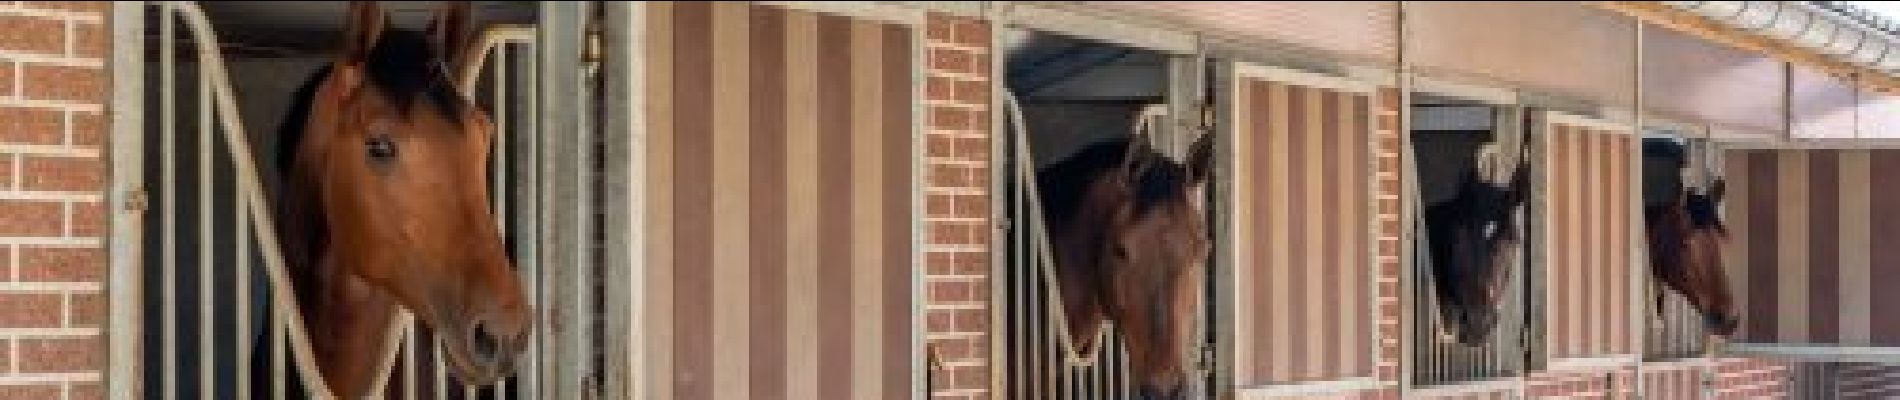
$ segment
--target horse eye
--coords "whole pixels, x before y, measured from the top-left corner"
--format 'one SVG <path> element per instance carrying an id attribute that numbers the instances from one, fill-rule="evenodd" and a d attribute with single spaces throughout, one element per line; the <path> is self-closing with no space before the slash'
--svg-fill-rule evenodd
<path id="1" fill-rule="evenodd" d="M 366 145 L 368 154 L 372 159 L 384 160 L 396 157 L 396 149 L 395 144 L 387 135 L 375 135 L 366 141 Z"/>

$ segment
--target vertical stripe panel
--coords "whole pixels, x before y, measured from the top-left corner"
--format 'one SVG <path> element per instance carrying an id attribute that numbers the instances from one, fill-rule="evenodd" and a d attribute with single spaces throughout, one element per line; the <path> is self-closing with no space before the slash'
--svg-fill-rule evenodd
<path id="1" fill-rule="evenodd" d="M 1340 285 L 1340 275 L 1347 266 L 1343 263 L 1348 259 L 1341 254 L 1346 243 L 1339 235 L 1346 230 L 1343 218 L 1350 209 L 1343 193 L 1351 187 L 1341 177 L 1345 158 L 1343 154 L 1346 122 L 1341 120 L 1347 113 L 1340 112 L 1349 106 L 1343 102 L 1350 98 L 1342 93 L 1328 91 L 1318 91 L 1322 100 L 1318 115 L 1322 117 L 1319 141 L 1323 141 L 1324 158 L 1319 178 L 1307 190 L 1319 193 L 1321 209 L 1327 211 L 1321 214 L 1318 239 L 1323 248 L 1322 262 L 1309 264 L 1308 268 L 1315 269 L 1320 282 L 1316 287 L 1313 303 L 1319 322 L 1314 354 L 1318 359 L 1314 366 L 1319 377 L 1335 377 L 1341 355 L 1337 344 L 1344 342 L 1340 336 L 1339 321 L 1344 318 L 1340 302 L 1347 293 Z"/>
<path id="2" fill-rule="evenodd" d="M 1840 239 L 1837 246 L 1840 263 L 1839 275 L 1840 309 L 1840 340 L 1842 344 L 1862 346 L 1871 344 L 1870 339 L 1871 282 L 1869 253 L 1873 247 L 1868 216 L 1872 213 L 1870 195 L 1872 183 L 1869 168 L 1869 152 L 1865 150 L 1850 150 L 1839 153 L 1839 209 Z"/>
<path id="3" fill-rule="evenodd" d="M 820 255 L 818 250 L 821 233 L 819 222 L 818 164 L 820 157 L 820 142 L 818 120 L 817 25 L 817 16 L 806 12 L 789 12 L 785 15 L 786 79 L 785 101 L 787 124 L 785 184 L 787 209 L 786 238 L 786 300 L 787 326 L 785 344 L 787 351 L 787 397 L 793 399 L 818 399 L 817 385 L 819 370 L 819 276 Z"/>
<path id="4" fill-rule="evenodd" d="M 1839 340 L 1840 303 L 1839 292 L 1839 252 L 1832 249 L 1839 241 L 1839 216 L 1852 214 L 1838 214 L 1840 203 L 1838 150 L 1819 150 L 1812 152 L 1810 160 L 1808 216 L 1809 222 L 1809 294 L 1809 305 L 1808 341 L 1816 343 L 1833 343 Z"/>
<path id="5" fill-rule="evenodd" d="M 1296 306 L 1304 317 L 1296 347 L 1304 356 L 1298 377 L 1301 381 L 1315 379 L 1324 364 L 1324 317 L 1321 313 L 1327 300 L 1322 269 L 1329 269 L 1326 245 L 1328 241 L 1325 228 L 1331 215 L 1335 214 L 1334 205 L 1326 202 L 1324 186 L 1333 182 L 1322 181 L 1327 159 L 1325 141 L 1331 119 L 1326 117 L 1329 106 L 1326 91 L 1317 88 L 1307 87 L 1302 90 L 1301 110 L 1304 117 L 1300 119 L 1303 129 L 1296 131 L 1296 137 L 1303 146 L 1296 160 L 1302 163 L 1302 169 L 1296 177 L 1298 192 L 1304 196 L 1304 207 L 1295 208 L 1294 213 L 1302 228 L 1299 242 L 1302 261 L 1290 266 L 1304 277 L 1298 289 L 1302 299 Z"/>
<path id="6" fill-rule="evenodd" d="M 1287 339 L 1287 345 L 1278 349 L 1289 354 L 1287 362 L 1282 365 L 1285 380 L 1299 380 L 1306 374 L 1306 366 L 1313 364 L 1307 353 L 1309 347 L 1304 332 L 1314 325 L 1309 318 L 1311 302 L 1306 294 L 1313 282 L 1307 279 L 1309 272 L 1305 267 L 1311 261 L 1312 253 L 1310 244 L 1313 234 L 1308 228 L 1312 225 L 1309 221 L 1316 199 L 1308 200 L 1313 191 L 1307 190 L 1307 176 L 1313 169 L 1307 161 L 1317 153 L 1308 144 L 1310 137 L 1306 132 L 1314 122 L 1306 110 L 1314 106 L 1305 87 L 1287 85 L 1287 110 L 1286 155 L 1288 167 L 1284 171 L 1287 202 L 1283 202 L 1287 217 L 1283 220 L 1290 232 L 1285 238 L 1289 262 L 1279 264 L 1274 267 L 1288 271 L 1287 283 L 1289 319 L 1277 324 Z"/>
<path id="7" fill-rule="evenodd" d="M 1564 201 L 1561 227 L 1564 233 L 1560 246 L 1564 248 L 1567 283 L 1565 287 L 1567 306 L 1562 318 L 1569 319 L 1568 328 L 1564 332 L 1565 343 L 1563 355 L 1567 357 L 1579 356 L 1586 345 L 1584 332 L 1591 328 L 1585 318 L 1587 293 L 1590 285 L 1586 277 L 1585 250 L 1581 245 L 1584 234 L 1581 222 L 1583 205 L 1579 193 L 1583 187 L 1584 154 L 1579 150 L 1584 144 L 1585 132 L 1575 127 L 1566 126 L 1562 131 L 1562 152 L 1566 155 L 1561 195 Z"/>
<path id="8" fill-rule="evenodd" d="M 673 294 L 674 275 L 673 246 L 673 222 L 674 132 L 673 127 L 675 98 L 674 93 L 674 19 L 672 2 L 653 2 L 647 8 L 647 22 L 650 28 L 646 40 L 649 52 L 646 62 L 648 96 L 652 101 L 646 101 L 648 140 L 646 187 L 650 190 L 646 198 L 650 212 L 647 216 L 647 269 L 645 297 L 648 312 L 641 328 L 647 331 L 646 363 L 667 367 L 656 369 L 664 372 L 674 365 Z M 666 375 L 655 378 L 641 377 L 650 389 L 644 394 L 653 398 L 677 398 L 672 390 L 675 377 Z"/>
<path id="9" fill-rule="evenodd" d="M 1580 141 L 1574 149 L 1581 164 L 1580 177 L 1572 197 L 1577 200 L 1576 219 L 1581 234 L 1574 250 L 1581 258 L 1579 272 L 1584 278 L 1581 292 L 1583 313 L 1579 317 L 1584 328 L 1578 355 L 1599 354 L 1600 347 L 1607 341 L 1601 334 L 1606 324 L 1602 295 L 1607 285 L 1602 278 L 1602 274 L 1607 268 L 1601 257 L 1605 248 L 1600 240 L 1601 226 L 1598 211 L 1603 204 L 1598 194 L 1604 191 L 1605 178 L 1599 171 L 1605 156 L 1602 144 L 1605 133 L 1594 129 L 1581 128 L 1576 130 Z"/>
<path id="10" fill-rule="evenodd" d="M 1623 354 L 1625 349 L 1624 341 L 1627 337 L 1628 316 L 1623 307 L 1629 295 L 1625 290 L 1630 275 L 1626 275 L 1627 258 L 1622 258 L 1622 251 L 1628 247 L 1621 234 L 1629 215 L 1621 205 L 1628 201 L 1626 190 L 1630 182 L 1622 173 L 1622 164 L 1627 162 L 1625 135 L 1617 131 L 1605 131 L 1604 136 L 1604 165 L 1600 168 L 1606 176 L 1602 183 L 1605 187 L 1600 196 L 1603 200 L 1597 219 L 1602 222 L 1604 278 L 1605 286 L 1603 306 L 1607 317 L 1604 322 L 1606 342 L 1603 350 L 1604 354 Z"/>
<path id="11" fill-rule="evenodd" d="M 1617 195 L 1613 198 L 1617 211 L 1612 214 L 1617 222 L 1616 261 L 1620 266 L 1616 281 L 1621 286 L 1616 295 L 1618 300 L 1616 310 L 1622 315 L 1618 319 L 1622 324 L 1617 333 L 1622 336 L 1620 353 L 1635 353 L 1639 351 L 1636 338 L 1639 333 L 1630 325 L 1638 323 L 1636 318 L 1643 317 L 1635 308 L 1636 283 L 1643 280 L 1631 281 L 1632 277 L 1647 273 L 1647 269 L 1639 268 L 1642 264 L 1636 261 L 1636 247 L 1641 238 L 1635 221 L 1643 217 L 1639 206 L 1641 197 L 1640 190 L 1641 180 L 1636 168 L 1640 160 L 1640 137 L 1630 132 L 1625 132 L 1617 148 L 1619 155 L 1616 162 L 1620 183 L 1616 185 Z"/>
<path id="12" fill-rule="evenodd" d="M 1746 337 L 1749 341 L 1762 342 L 1773 342 L 1777 335 L 1776 310 L 1778 275 L 1776 269 L 1777 242 L 1779 219 L 1775 213 L 1776 195 L 1778 188 L 1778 162 L 1772 151 L 1757 150 L 1748 152 L 1751 160 L 1746 166 L 1749 182 L 1747 193 L 1747 220 L 1749 224 L 1745 230 L 1750 232 L 1747 243 L 1748 253 L 1748 297 L 1749 323 Z"/>
<path id="13" fill-rule="evenodd" d="M 884 282 L 885 299 L 884 330 L 884 398 L 892 399 L 912 397 L 912 371 L 920 365 L 913 358 L 912 332 L 915 309 L 911 279 L 920 271 L 913 270 L 915 250 L 911 243 L 914 233 L 912 161 L 920 157 L 915 150 L 912 109 L 914 102 L 912 30 L 898 25 L 886 25 L 881 28 L 883 39 L 883 56 L 884 151 Z"/>
<path id="14" fill-rule="evenodd" d="M 1231 313 L 1234 345 L 1237 352 L 1232 363 L 1235 382 L 1242 384 L 1257 382 L 1253 360 L 1259 358 L 1260 352 L 1255 337 L 1259 331 L 1254 324 L 1260 318 L 1258 312 L 1266 308 L 1258 306 L 1259 291 L 1264 287 L 1256 283 L 1259 242 L 1256 222 L 1259 206 L 1254 190 L 1258 186 L 1255 166 L 1260 164 L 1257 155 L 1262 154 L 1255 146 L 1264 130 L 1254 125 L 1262 118 L 1254 118 L 1257 102 L 1253 89 L 1256 85 L 1246 80 L 1238 80 L 1235 84 L 1229 117 L 1235 129 L 1232 141 L 1233 156 L 1227 158 L 1232 167 L 1233 206 L 1228 209 L 1234 219 L 1232 247 L 1234 261 L 1231 265 L 1234 282 L 1232 293 L 1234 307 Z"/>
<path id="15" fill-rule="evenodd" d="M 1345 269 L 1340 276 L 1340 369 L 1339 377 L 1354 377 L 1371 374 L 1362 372 L 1362 366 L 1368 357 L 1370 343 L 1366 343 L 1365 321 L 1373 316 L 1362 307 L 1366 301 L 1366 254 L 1371 251 L 1366 244 L 1366 235 L 1372 234 L 1372 226 L 1366 225 L 1366 213 L 1373 202 L 1366 198 L 1366 186 L 1372 182 L 1372 176 L 1366 172 L 1366 148 L 1372 145 L 1372 138 L 1366 134 L 1366 120 L 1370 106 L 1363 95 L 1344 95 L 1341 120 L 1345 126 L 1345 146 L 1341 146 L 1341 171 L 1345 171 L 1345 177 L 1337 181 L 1345 188 L 1345 201 L 1341 201 L 1347 216 L 1340 225 L 1340 253 Z"/>
<path id="16" fill-rule="evenodd" d="M 1265 266 L 1270 273 L 1268 279 L 1269 294 L 1272 300 L 1270 319 L 1261 323 L 1271 332 L 1272 344 L 1269 352 L 1272 361 L 1267 376 L 1269 381 L 1283 381 L 1291 375 L 1289 366 L 1293 363 L 1290 335 L 1295 325 L 1275 322 L 1291 320 L 1294 316 L 1290 309 L 1291 275 L 1285 266 L 1290 265 L 1290 226 L 1298 226 L 1289 218 L 1289 160 L 1295 152 L 1289 150 L 1290 123 L 1289 118 L 1294 100 L 1289 95 L 1290 87 L 1280 84 L 1268 84 L 1269 111 L 1267 115 L 1269 128 L 1267 156 L 1269 173 L 1265 178 L 1268 187 L 1266 208 L 1271 212 L 1264 224 L 1270 233 L 1267 239 L 1270 261 Z"/>
<path id="17" fill-rule="evenodd" d="M 1808 338 L 1807 323 L 1809 278 L 1808 239 L 1808 205 L 1809 151 L 1783 151 L 1779 154 L 1777 169 L 1779 179 L 1776 205 L 1781 237 L 1777 242 L 1778 250 L 1776 261 L 1777 278 L 1777 321 L 1776 330 L 1778 341 L 1793 343 L 1806 342 Z"/>
<path id="18" fill-rule="evenodd" d="M 1568 329 L 1571 322 L 1567 316 L 1569 309 L 1567 284 L 1569 274 L 1567 248 L 1561 244 L 1565 237 L 1564 222 L 1567 190 L 1563 177 L 1567 170 L 1565 143 L 1565 125 L 1548 125 L 1545 136 L 1546 166 L 1544 174 L 1545 196 L 1549 206 L 1543 211 L 1546 282 L 1546 312 L 1544 318 L 1548 326 L 1545 340 L 1547 351 L 1553 359 L 1564 355 Z"/>
<path id="19" fill-rule="evenodd" d="M 786 386 L 785 338 L 786 314 L 780 307 L 786 301 L 785 288 L 786 233 L 785 180 L 782 174 L 786 164 L 785 144 L 786 140 L 784 44 L 784 10 L 773 7 L 753 6 L 749 34 L 752 47 L 750 153 L 748 176 L 751 185 L 750 230 L 750 291 L 749 316 L 753 325 L 750 334 L 751 369 L 749 386 L 751 399 L 784 399 Z"/>
<path id="20" fill-rule="evenodd" d="M 724 2 L 713 4 L 713 23 L 712 106 L 711 114 L 712 134 L 712 247 L 708 248 L 712 261 L 712 348 L 713 361 L 712 392 L 719 399 L 744 397 L 748 395 L 749 358 L 745 347 L 751 327 L 747 308 L 750 294 L 748 225 L 749 193 L 748 163 L 750 156 L 749 143 L 750 56 L 749 3 Z"/>
<path id="21" fill-rule="evenodd" d="M 1870 309 L 1872 344 L 1876 346 L 1889 346 L 1900 345 L 1900 290 L 1874 290 Z M 1869 282 L 1900 282 L 1900 263 L 1900 245 L 1873 246 Z M 1889 238 L 1900 237 L 1900 212 L 1896 212 L 1894 207 L 1874 207 L 1868 215 L 1871 225 L 1871 238 Z M 1871 151 L 1870 177 L 1890 177 L 1900 173 L 1900 150 Z M 1900 184 L 1872 184 L 1871 204 L 1881 205 L 1900 204 Z"/>
<path id="22" fill-rule="evenodd" d="M 1258 102 L 1254 109 L 1252 120 L 1255 154 L 1264 156 L 1250 158 L 1254 160 L 1255 179 L 1250 183 L 1253 194 L 1255 248 L 1259 249 L 1250 267 L 1255 273 L 1253 286 L 1256 290 L 1256 312 L 1248 313 L 1257 316 L 1254 327 L 1255 348 L 1254 359 L 1256 383 L 1268 382 L 1276 378 L 1272 362 L 1277 358 L 1274 350 L 1279 342 L 1275 339 L 1272 322 L 1286 313 L 1279 306 L 1280 292 L 1275 283 L 1284 276 L 1272 267 L 1282 251 L 1274 245 L 1278 232 L 1273 224 L 1279 222 L 1273 195 L 1274 181 L 1278 179 L 1275 158 L 1274 135 L 1279 132 L 1273 126 L 1284 122 L 1284 113 L 1274 111 L 1283 106 L 1283 99 L 1276 98 L 1276 84 L 1258 83 L 1251 85 L 1252 98 Z"/>
<path id="23" fill-rule="evenodd" d="M 877 340 L 882 326 L 878 321 L 884 306 L 880 288 L 884 266 L 883 241 L 880 185 L 884 174 L 881 161 L 883 129 L 882 31 L 876 23 L 854 19 L 851 23 L 850 75 L 853 80 L 850 104 L 852 113 L 850 154 L 852 166 L 850 176 L 852 202 L 855 206 L 851 209 L 852 273 L 850 277 L 853 323 L 850 330 L 832 333 L 850 337 L 855 345 L 851 367 L 855 399 L 876 399 L 882 396 L 881 374 L 883 351 Z"/>
<path id="24" fill-rule="evenodd" d="M 676 3 L 674 71 L 675 132 L 674 165 L 676 181 L 686 183 L 675 187 L 674 256 L 676 300 L 675 305 L 674 335 L 678 345 L 675 361 L 676 399 L 713 399 L 711 376 L 714 372 L 711 351 L 714 326 L 709 318 L 713 293 L 711 247 L 713 235 L 710 217 L 713 194 L 710 186 L 696 183 L 710 181 L 712 158 L 712 122 L 709 114 L 713 106 L 712 75 L 713 10 L 710 3 Z"/>
<path id="25" fill-rule="evenodd" d="M 1725 222 L 1729 228 L 1728 246 L 1724 246 L 1722 262 L 1728 285 L 1733 291 L 1739 318 L 1736 336 L 1740 338 L 1750 338 L 1748 327 L 1752 326 L 1750 286 L 1750 231 L 1754 228 L 1750 225 L 1751 183 L 1750 153 L 1746 151 L 1726 151 L 1723 156 L 1724 165 L 1722 169 L 1727 188 L 1724 200 L 1721 205 Z"/>
<path id="26" fill-rule="evenodd" d="M 854 322 L 851 314 L 840 310 L 854 310 L 852 242 L 843 240 L 820 240 L 818 294 L 819 302 L 819 399 L 852 399 L 854 340 L 849 336 Z M 851 21 L 843 17 L 827 14 L 818 16 L 817 30 L 819 149 L 837 151 L 852 149 L 851 96 L 854 83 L 851 77 Z M 855 166 L 853 157 L 821 153 L 818 160 L 819 196 L 819 232 L 827 238 L 853 238 L 852 211 L 855 206 L 851 190 L 851 171 Z"/>

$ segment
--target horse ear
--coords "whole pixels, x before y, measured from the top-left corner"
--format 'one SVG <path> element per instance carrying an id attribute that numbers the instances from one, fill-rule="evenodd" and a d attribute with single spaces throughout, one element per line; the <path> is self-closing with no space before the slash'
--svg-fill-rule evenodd
<path id="1" fill-rule="evenodd" d="M 1725 193 L 1725 180 L 1718 178 L 1712 182 L 1711 186 L 1708 190 L 1707 196 L 1712 200 L 1718 203 L 1722 201 Z"/>
<path id="2" fill-rule="evenodd" d="M 1212 170 L 1213 146 L 1213 134 L 1202 134 L 1191 147 L 1187 161 L 1191 182 L 1196 185 L 1206 182 L 1210 178 Z"/>
<path id="3" fill-rule="evenodd" d="M 458 1 L 449 1 L 438 8 L 428 28 L 428 36 L 433 46 L 442 59 L 451 68 L 451 72 L 459 73 L 470 60 L 469 54 L 476 38 L 474 27 L 474 12 L 472 2 Z"/>
<path id="4" fill-rule="evenodd" d="M 1148 166 L 1150 149 L 1144 136 L 1129 137 L 1124 153 L 1120 162 L 1122 172 L 1125 176 L 1125 181 L 1133 185 L 1145 173 Z"/>
<path id="5" fill-rule="evenodd" d="M 342 50 L 339 54 L 340 61 L 345 64 L 355 63 L 368 59 L 368 54 L 375 45 L 387 24 L 387 17 L 376 1 L 354 1 L 349 4 L 348 18 L 342 44 Z"/>

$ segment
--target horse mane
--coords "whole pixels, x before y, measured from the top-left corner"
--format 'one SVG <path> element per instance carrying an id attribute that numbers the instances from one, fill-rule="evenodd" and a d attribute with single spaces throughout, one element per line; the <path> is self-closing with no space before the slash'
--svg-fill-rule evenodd
<path id="1" fill-rule="evenodd" d="M 1123 166 L 1130 146 L 1140 144 L 1129 137 L 1118 137 L 1093 143 L 1058 162 L 1038 171 L 1037 178 L 1042 200 L 1048 220 L 1053 225 L 1063 224 L 1073 219 L 1089 184 Z M 1185 166 L 1143 145 L 1133 156 L 1142 158 L 1133 164 L 1145 166 L 1138 173 L 1134 192 L 1137 214 L 1147 213 L 1156 206 L 1187 195 L 1191 178 Z"/>

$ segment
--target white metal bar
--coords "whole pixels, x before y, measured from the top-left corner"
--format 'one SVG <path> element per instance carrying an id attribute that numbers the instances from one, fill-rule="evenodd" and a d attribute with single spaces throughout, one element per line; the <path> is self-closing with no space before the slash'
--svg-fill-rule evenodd
<path id="1" fill-rule="evenodd" d="M 538 310 L 546 303 L 541 296 L 542 283 L 540 269 L 541 202 L 540 197 L 541 188 L 537 184 L 540 159 L 540 96 L 543 86 L 540 77 L 540 57 L 531 56 L 518 59 L 527 67 L 517 69 L 523 76 L 521 82 L 529 88 L 525 93 L 516 95 L 525 114 L 515 124 L 510 140 L 515 142 L 511 147 L 516 154 L 512 157 L 517 170 L 512 173 L 510 185 L 512 194 L 517 197 L 514 202 L 517 232 L 515 232 L 516 266 L 523 281 L 527 297 Z M 526 344 L 526 357 L 518 369 L 521 380 L 520 384 L 522 397 L 535 398 L 540 396 L 542 345 L 538 334 Z M 529 55 L 539 55 L 540 47 L 529 41 L 525 46 Z"/>
<path id="2" fill-rule="evenodd" d="M 583 45 L 589 12 L 589 4 L 573 2 L 541 2 L 538 38 L 542 91 L 537 93 L 540 102 L 553 112 L 543 114 L 540 119 L 542 151 L 545 155 L 538 167 L 543 193 L 543 224 L 553 228 L 544 230 L 540 238 L 546 251 L 540 256 L 548 269 L 543 272 L 548 289 L 546 302 L 540 305 L 540 338 L 555 361 L 542 365 L 547 385 L 540 397 L 568 399 L 588 397 L 587 377 L 592 373 L 588 347 L 592 321 L 589 270 L 592 250 L 589 245 L 592 196 L 584 171 L 591 169 L 591 140 L 587 96 L 577 94 L 585 93 L 586 79 L 583 75 Z"/>
<path id="3" fill-rule="evenodd" d="M 112 191 L 108 193 L 112 216 L 108 279 L 109 315 L 109 371 L 105 379 L 109 399 L 122 400 L 141 398 L 140 383 L 144 381 L 143 371 L 149 361 L 144 359 L 143 349 L 147 326 L 144 305 L 144 279 L 148 278 L 143 247 L 148 218 L 145 164 L 146 134 L 146 52 L 146 6 L 141 3 L 113 3 L 111 10 L 112 53 L 110 67 L 112 78 L 111 131 Z"/>
<path id="4" fill-rule="evenodd" d="M 198 155 L 198 221 L 197 228 L 199 249 L 195 256 L 198 262 L 199 326 L 197 333 L 199 341 L 199 352 L 197 356 L 200 386 L 200 398 L 215 398 L 216 354 L 216 343 L 214 339 L 215 301 L 214 279 L 215 275 L 213 249 L 216 228 L 213 224 L 213 201 L 214 175 L 212 171 L 215 148 L 212 144 L 212 123 L 211 97 L 207 95 L 209 87 L 202 70 L 198 74 Z"/>
<path id="5" fill-rule="evenodd" d="M 163 281 L 161 290 L 162 314 L 161 332 L 162 362 L 160 393 L 164 400 L 174 400 L 178 397 L 177 370 L 179 366 L 177 355 L 178 323 L 176 307 L 177 285 L 177 227 L 176 194 L 176 128 L 177 124 L 176 97 L 160 96 L 161 121 L 160 136 L 161 179 L 160 186 L 163 191 L 162 205 L 161 272 Z M 165 3 L 160 16 L 160 89 L 162 93 L 176 93 L 176 22 L 171 18 L 171 3 Z"/>
<path id="6" fill-rule="evenodd" d="M 636 398 L 645 376 L 641 375 L 642 333 L 636 321 L 644 321 L 642 306 L 645 269 L 645 199 L 644 182 L 646 161 L 645 100 L 645 5 L 638 2 L 612 2 L 601 5 L 605 8 L 601 86 L 604 93 L 599 133 L 605 140 L 603 181 L 608 184 L 600 188 L 605 196 L 604 221 L 601 225 L 604 253 L 605 332 L 604 349 L 606 363 L 598 374 L 603 385 L 601 395 L 607 398 Z"/>
<path id="7" fill-rule="evenodd" d="M 233 303 L 236 308 L 234 330 L 238 339 L 234 345 L 237 357 L 234 363 L 236 367 L 235 381 L 237 390 L 235 396 L 240 399 L 251 399 L 250 382 L 252 374 L 250 363 L 253 353 L 254 336 L 251 331 L 252 276 L 250 259 L 253 252 L 248 215 L 242 211 L 250 206 L 249 202 L 234 190 L 231 195 L 236 208 L 231 210 L 236 244 L 234 254 L 235 272 L 233 282 L 236 293 Z"/>

